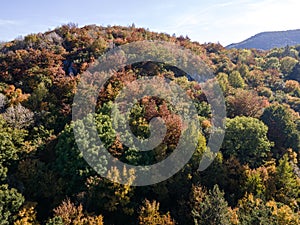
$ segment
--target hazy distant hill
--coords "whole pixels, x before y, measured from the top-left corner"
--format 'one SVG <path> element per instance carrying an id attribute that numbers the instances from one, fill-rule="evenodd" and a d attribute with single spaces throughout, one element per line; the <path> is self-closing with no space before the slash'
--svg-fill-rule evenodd
<path id="1" fill-rule="evenodd" d="M 300 44 L 300 29 L 296 29 L 298 30 L 279 31 L 269 32 L 263 32 L 255 35 L 239 43 L 234 43 L 227 46 L 225 47 L 228 48 L 239 48 L 237 49 L 246 48 L 254 48 L 258 49 L 267 50 L 277 47 L 283 47 L 287 45 L 291 45 L 289 46 Z"/>

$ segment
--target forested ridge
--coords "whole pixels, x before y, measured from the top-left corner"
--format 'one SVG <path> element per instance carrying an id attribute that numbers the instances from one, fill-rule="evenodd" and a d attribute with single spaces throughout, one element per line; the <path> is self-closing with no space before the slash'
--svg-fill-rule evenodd
<path id="1" fill-rule="evenodd" d="M 1 44 L 0 53 L 0 224 L 149 224 L 201 224 L 205 225 L 230 224 L 287 224 L 300 225 L 300 152 L 300 46 L 288 46 L 267 51 L 238 49 L 227 49 L 219 44 L 193 42 L 187 37 L 152 32 L 144 28 L 113 26 L 104 27 L 93 25 L 80 28 L 73 24 L 67 24 L 45 33 L 31 34 L 13 41 Z M 117 46 L 144 40 L 154 40 L 170 42 L 190 50 L 201 58 L 215 74 L 225 97 L 227 114 L 225 138 L 220 151 L 210 166 L 204 171 L 198 171 L 198 165 L 212 129 L 212 114 L 210 106 L 198 83 L 189 79 L 183 72 L 163 63 L 147 62 L 127 66 L 116 72 L 100 92 L 97 102 L 95 121 L 99 136 L 111 154 L 122 161 L 133 165 L 150 164 L 161 160 L 172 153 L 180 135 L 181 123 L 170 105 L 162 99 L 150 96 L 142 98 L 131 111 L 130 127 L 137 137 L 145 138 L 149 137 L 149 121 L 154 117 L 162 117 L 169 131 L 161 144 L 148 154 L 140 154 L 137 149 L 125 147 L 114 133 L 110 116 L 114 99 L 125 84 L 133 81 L 146 74 L 167 78 L 181 86 L 192 99 L 198 111 L 198 117 L 202 131 L 197 131 L 198 143 L 196 151 L 187 165 L 170 179 L 151 186 L 135 187 L 130 184 L 122 185 L 101 177 L 86 163 L 76 144 L 73 129 L 75 124 L 72 120 L 72 103 L 81 74 L 100 56 Z M 122 177 L 129 177 L 129 182 L 135 179 L 134 173 L 112 167 L 107 172 L 116 182 Z"/>

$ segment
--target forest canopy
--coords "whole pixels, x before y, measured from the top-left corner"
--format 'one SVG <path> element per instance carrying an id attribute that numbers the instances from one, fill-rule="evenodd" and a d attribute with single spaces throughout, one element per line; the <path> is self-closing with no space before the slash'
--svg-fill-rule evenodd
<path id="1" fill-rule="evenodd" d="M 0 57 L 0 224 L 200 224 L 300 224 L 300 83 L 300 46 L 288 46 L 265 51 L 253 49 L 227 49 L 219 44 L 193 42 L 187 37 L 152 32 L 144 28 L 113 26 L 106 27 L 91 25 L 80 28 L 73 24 L 67 24 L 45 33 L 30 34 L 23 38 L 1 44 Z M 116 183 L 99 176 L 84 159 L 76 144 L 73 130 L 75 125 L 83 121 L 72 121 L 72 104 L 81 75 L 101 56 L 115 47 L 143 40 L 152 41 L 164 41 L 188 49 L 198 56 L 213 72 L 223 92 L 227 109 L 226 129 L 224 141 L 212 164 L 204 171 L 197 170 L 210 135 L 213 131 L 212 109 L 201 87 L 180 69 L 160 62 L 142 62 L 113 71 L 114 75 L 106 82 L 97 99 L 95 114 L 84 119 L 95 122 L 99 137 L 111 155 L 124 162 L 134 165 L 149 165 L 160 161 L 171 155 L 184 128 L 174 109 L 166 100 L 152 96 L 146 96 L 136 102 L 131 111 L 129 125 L 136 137 L 145 138 L 149 137 L 151 118 L 163 117 L 168 132 L 160 145 L 148 153 L 141 153 L 135 148 L 124 145 L 115 133 L 111 119 L 111 113 L 114 100 L 123 87 L 145 75 L 158 76 L 178 84 L 194 102 L 201 130 L 191 130 L 196 134 L 198 142 L 194 155 L 182 169 L 168 180 L 150 186 L 136 187 L 131 185 L 136 175 L 128 170 L 120 170 L 115 167 L 106 168 L 106 158 L 102 157 L 98 168 L 105 170 Z M 116 182 L 125 177 L 129 182 L 123 185 Z M 89 146 L 91 155 L 98 146 Z"/>

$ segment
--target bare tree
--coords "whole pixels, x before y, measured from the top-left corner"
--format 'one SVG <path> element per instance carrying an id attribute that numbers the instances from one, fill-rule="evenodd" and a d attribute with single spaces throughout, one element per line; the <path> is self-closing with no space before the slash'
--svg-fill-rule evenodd
<path id="1" fill-rule="evenodd" d="M 20 129 L 25 128 L 29 126 L 33 123 L 34 120 L 33 119 L 34 113 L 32 112 L 28 109 L 24 107 L 20 104 L 17 104 L 19 105 L 9 107 L 3 114 L 3 117 L 10 126 Z"/>
<path id="2" fill-rule="evenodd" d="M 4 106 L 5 106 L 7 101 L 6 96 L 1 93 L 0 94 L 0 112 Z"/>

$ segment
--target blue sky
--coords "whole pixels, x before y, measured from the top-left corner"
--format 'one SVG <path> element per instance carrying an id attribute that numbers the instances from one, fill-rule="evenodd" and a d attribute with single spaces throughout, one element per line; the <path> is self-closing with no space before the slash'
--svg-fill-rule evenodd
<path id="1" fill-rule="evenodd" d="M 148 1 L 116 0 L 112 1 L 90 0 L 81 1 L 77 0 L 53 0 L 47 1 L 40 0 L 24 1 L 8 0 L 1 2 L 0 27 L 0 40 L 5 41 L 11 40 L 21 35 L 23 36 L 30 33 L 43 32 L 56 27 L 62 24 L 73 22 L 81 26 L 89 24 L 105 25 L 130 25 L 133 23 L 138 27 L 148 28 L 153 31 L 163 32 L 171 34 L 182 35 L 187 35 L 193 40 L 201 43 L 208 42 L 219 42 L 224 45 L 241 41 L 259 32 L 266 31 L 296 29 L 300 28 L 299 18 L 300 0 L 204 0 L 154 0 Z"/>

